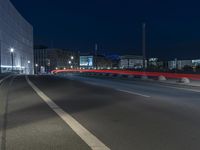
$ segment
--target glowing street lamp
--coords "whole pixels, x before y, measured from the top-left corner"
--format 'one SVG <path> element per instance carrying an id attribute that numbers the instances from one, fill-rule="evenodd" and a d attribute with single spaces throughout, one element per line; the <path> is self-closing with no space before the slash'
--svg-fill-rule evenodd
<path id="1" fill-rule="evenodd" d="M 11 48 L 10 50 L 11 56 L 12 68 L 12 73 L 13 71 L 14 59 L 13 61 L 14 57 L 13 58 L 14 54 L 14 48 Z"/>
<path id="2" fill-rule="evenodd" d="M 27 63 L 28 63 L 28 69 L 27 67 L 28 71 L 28 74 L 30 74 L 30 65 L 31 61 L 29 59 Z"/>
<path id="3" fill-rule="evenodd" d="M 35 65 L 36 69 L 34 70 L 36 70 L 36 74 L 38 74 L 38 66 L 40 65 L 36 64 Z"/>
<path id="4" fill-rule="evenodd" d="M 10 51 L 12 54 L 14 52 L 14 48 L 11 48 Z"/>
<path id="5" fill-rule="evenodd" d="M 71 60 L 74 60 L 74 56 L 71 56 Z"/>

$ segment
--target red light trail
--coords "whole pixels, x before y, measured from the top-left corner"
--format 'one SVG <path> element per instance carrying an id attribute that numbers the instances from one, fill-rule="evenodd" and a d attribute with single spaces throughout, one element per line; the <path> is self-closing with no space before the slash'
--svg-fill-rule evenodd
<path id="1" fill-rule="evenodd" d="M 121 75 L 128 75 L 139 76 L 143 76 L 156 77 L 163 76 L 167 78 L 173 78 L 178 79 L 183 78 L 187 78 L 195 80 L 200 80 L 200 75 L 198 74 L 186 74 L 174 73 L 170 73 L 154 72 L 145 72 L 135 71 L 119 70 L 90 70 L 74 69 L 68 69 L 64 70 L 53 70 L 52 73 L 58 73 L 67 72 L 71 72 L 88 73 L 105 73 Z"/>

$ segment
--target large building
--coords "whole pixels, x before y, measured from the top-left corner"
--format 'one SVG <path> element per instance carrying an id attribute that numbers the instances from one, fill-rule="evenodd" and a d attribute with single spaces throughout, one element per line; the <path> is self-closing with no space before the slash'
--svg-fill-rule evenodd
<path id="1" fill-rule="evenodd" d="M 49 73 L 53 70 L 58 69 L 62 69 L 67 68 L 65 69 L 73 68 L 77 68 L 78 66 L 78 54 L 73 52 L 74 51 L 69 51 L 64 49 L 50 48 L 36 47 L 34 50 L 34 57 L 35 69 L 35 73 L 40 74 Z"/>
<path id="2" fill-rule="evenodd" d="M 119 68 L 122 69 L 139 69 L 143 68 L 143 57 L 141 56 L 129 55 L 125 55 L 120 57 L 120 61 Z"/>
<path id="3" fill-rule="evenodd" d="M 178 60 L 176 59 L 168 62 L 168 66 L 170 70 L 175 69 L 181 70 L 185 67 L 189 66 L 190 67 L 197 68 L 195 67 L 200 66 L 200 59 L 190 60 Z"/>
<path id="4" fill-rule="evenodd" d="M 30 74 L 34 73 L 33 64 L 33 29 L 31 25 L 25 20 L 12 4 L 9 0 L 0 0 L 0 72 L 9 72 L 13 71 L 19 73 Z"/>

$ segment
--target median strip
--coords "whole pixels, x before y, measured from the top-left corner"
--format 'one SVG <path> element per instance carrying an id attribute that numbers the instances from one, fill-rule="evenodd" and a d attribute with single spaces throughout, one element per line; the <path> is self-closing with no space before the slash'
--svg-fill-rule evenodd
<path id="1" fill-rule="evenodd" d="M 73 131 L 86 143 L 92 150 L 110 150 L 110 148 L 109 148 L 103 143 L 94 135 L 84 127 L 76 120 L 69 114 L 62 109 L 57 105 L 46 95 L 37 87 L 31 82 L 27 76 L 26 75 L 26 79 L 28 83 L 33 89 L 42 99 L 43 101 L 47 103 L 50 108 L 66 123 L 70 126 Z"/>

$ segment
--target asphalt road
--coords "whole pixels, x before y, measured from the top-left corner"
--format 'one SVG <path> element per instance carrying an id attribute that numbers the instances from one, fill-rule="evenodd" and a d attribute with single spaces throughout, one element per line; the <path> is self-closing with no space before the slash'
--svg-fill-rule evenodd
<path id="1" fill-rule="evenodd" d="M 152 82 L 138 81 L 122 81 L 74 77 L 72 76 L 67 79 L 50 76 L 29 76 L 30 81 L 40 89 L 47 96 L 85 128 L 109 148 L 115 150 L 200 150 L 200 89 L 196 88 L 190 88 L 157 84 Z M 1 137 L 0 142 L 2 150 L 65 150 L 86 150 L 91 148 L 76 133 L 73 129 L 54 112 L 30 86 L 27 82 L 24 75 L 23 76 L 11 77 L 5 81 L 0 86 L 0 117 Z"/>

